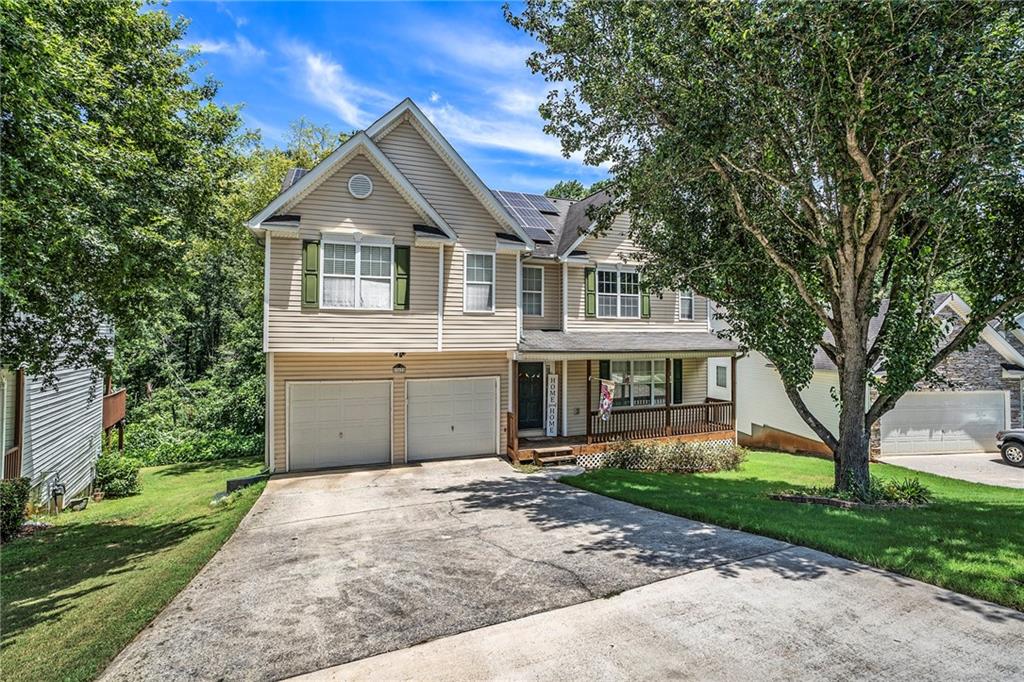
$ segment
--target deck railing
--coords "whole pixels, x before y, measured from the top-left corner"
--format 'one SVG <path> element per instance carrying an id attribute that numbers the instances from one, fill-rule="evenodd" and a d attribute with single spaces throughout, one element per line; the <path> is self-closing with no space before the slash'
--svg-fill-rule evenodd
<path id="1" fill-rule="evenodd" d="M 590 411 L 590 437 L 591 442 L 604 442 L 621 439 L 643 439 L 731 430 L 735 428 L 733 403 L 728 401 L 715 401 L 704 403 L 664 406 L 641 407 L 612 409 L 607 420 L 601 419 L 599 411 Z"/>
<path id="2" fill-rule="evenodd" d="M 103 428 L 105 432 L 124 420 L 126 416 L 126 389 L 120 389 L 104 396 L 103 401 Z"/>
<path id="3" fill-rule="evenodd" d="M 22 462 L 21 446 L 16 446 L 10 448 L 4 453 L 3 460 L 3 479 L 9 479 L 17 478 L 21 476 Z"/>

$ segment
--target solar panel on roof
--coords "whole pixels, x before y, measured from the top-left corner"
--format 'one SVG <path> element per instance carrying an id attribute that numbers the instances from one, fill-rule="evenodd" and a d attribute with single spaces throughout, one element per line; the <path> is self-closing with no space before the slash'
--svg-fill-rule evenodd
<path id="1" fill-rule="evenodd" d="M 525 230 L 532 240 L 539 242 L 551 243 L 552 239 L 551 235 L 544 229 L 533 227 L 525 227 Z"/>
<path id="2" fill-rule="evenodd" d="M 542 213 L 546 213 L 554 215 L 558 215 L 558 210 L 548 198 L 542 195 L 532 194 L 524 194 L 525 198 L 529 201 L 532 206 Z"/>
<path id="3" fill-rule="evenodd" d="M 517 220 L 522 227 L 546 230 L 551 229 L 551 225 L 540 212 L 523 193 L 516 192 L 494 191 L 495 196 L 499 199 L 504 206 Z M 551 238 L 545 234 L 545 239 Z"/>

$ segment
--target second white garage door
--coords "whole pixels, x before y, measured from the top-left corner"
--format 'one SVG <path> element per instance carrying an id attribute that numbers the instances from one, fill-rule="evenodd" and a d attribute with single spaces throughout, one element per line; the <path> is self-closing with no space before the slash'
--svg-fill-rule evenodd
<path id="1" fill-rule="evenodd" d="M 1006 394 L 1001 391 L 975 391 L 961 392 L 909 392 L 901 398 L 894 409 L 881 417 L 881 448 L 883 456 L 921 454 L 940 454 L 996 451 L 995 433 L 1006 428 Z"/>
<path id="2" fill-rule="evenodd" d="M 356 381 L 352 382 L 297 382 L 288 384 L 288 445 L 289 467 L 291 471 L 389 463 L 391 448 L 391 381 Z"/>
<path id="3" fill-rule="evenodd" d="M 412 461 L 497 453 L 498 378 L 493 377 L 480 378 L 425 380 L 408 380 L 407 385 L 407 426 L 408 460 Z"/>

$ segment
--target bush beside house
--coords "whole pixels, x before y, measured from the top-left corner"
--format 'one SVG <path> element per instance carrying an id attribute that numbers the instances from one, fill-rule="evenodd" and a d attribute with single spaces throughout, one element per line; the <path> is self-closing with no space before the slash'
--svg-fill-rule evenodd
<path id="1" fill-rule="evenodd" d="M 677 473 L 705 473 L 738 469 L 746 457 L 746 452 L 743 448 L 733 445 L 710 445 L 703 443 L 644 441 L 625 441 L 614 445 L 604 453 L 601 467 L 654 472 Z"/>
<path id="2" fill-rule="evenodd" d="M 0 541 L 6 542 L 15 536 L 25 519 L 30 490 L 30 479 L 24 477 L 20 478 L 0 480 Z"/>

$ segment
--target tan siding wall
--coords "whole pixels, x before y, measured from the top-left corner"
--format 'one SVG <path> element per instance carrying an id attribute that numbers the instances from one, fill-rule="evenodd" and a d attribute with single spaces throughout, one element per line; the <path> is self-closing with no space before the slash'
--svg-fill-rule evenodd
<path id="1" fill-rule="evenodd" d="M 551 264 L 535 262 L 524 263 L 524 267 L 541 267 L 544 274 L 543 316 L 533 316 L 523 315 L 523 328 L 528 329 L 542 329 L 549 330 L 561 328 L 561 266 L 557 264 Z"/>
<path id="2" fill-rule="evenodd" d="M 569 378 L 568 407 L 568 419 L 569 435 L 586 435 L 586 383 L 586 360 L 575 360 L 568 363 Z M 707 361 L 703 358 L 683 358 L 683 403 L 701 403 L 705 401 L 707 384 Z M 595 382 L 591 392 L 591 410 L 597 410 L 599 399 L 599 385 Z M 599 376 L 599 361 L 595 360 L 592 363 L 592 371 L 595 378 Z M 671 387 L 668 388 L 671 396 Z"/>
<path id="3" fill-rule="evenodd" d="M 437 251 L 433 248 L 415 247 L 411 249 L 410 276 L 410 309 L 403 311 L 310 310 L 301 308 L 301 240 L 274 237 L 271 241 L 269 316 L 269 347 L 271 351 L 396 351 L 435 350 L 437 337 Z M 292 210 L 302 215 L 301 235 L 305 239 L 320 239 L 322 234 L 357 230 L 367 234 L 392 235 L 396 245 L 409 245 L 412 241 L 412 225 L 423 220 L 364 156 L 358 155 L 315 189 Z M 363 200 L 354 199 L 347 190 L 347 179 L 356 172 L 368 175 L 374 183 L 373 195 Z"/>
<path id="4" fill-rule="evenodd" d="M 678 320 L 678 292 L 663 292 L 661 299 L 655 294 L 651 294 L 651 317 L 646 319 L 589 318 L 585 317 L 585 266 L 570 265 L 568 276 L 568 331 L 686 331 L 707 332 L 708 300 L 698 295 L 694 295 L 694 320 Z M 616 262 L 608 260 L 595 262 Z"/>
<path id="5" fill-rule="evenodd" d="M 284 471 L 286 467 L 286 416 L 287 412 L 285 386 L 287 381 L 312 380 L 393 380 L 393 462 L 404 463 L 406 450 L 405 425 L 405 383 L 406 379 L 487 376 L 498 376 L 500 380 L 500 442 L 504 450 L 505 438 L 505 417 L 508 398 L 508 361 L 504 353 L 410 353 L 399 360 L 389 353 L 274 353 L 273 398 L 273 439 L 275 470 Z M 407 367 L 405 375 L 394 375 L 392 367 L 399 362 Z"/>
<path id="6" fill-rule="evenodd" d="M 444 337 L 444 349 L 512 349 L 516 342 L 516 326 L 515 255 L 501 255 L 497 257 L 496 282 L 496 313 L 484 315 L 463 313 L 463 275 L 466 250 L 495 251 L 495 233 L 505 231 L 457 176 L 450 169 L 413 125 L 406 120 L 375 142 L 458 234 L 460 243 L 446 253 L 446 279 Z"/>

